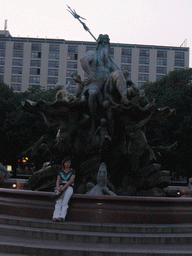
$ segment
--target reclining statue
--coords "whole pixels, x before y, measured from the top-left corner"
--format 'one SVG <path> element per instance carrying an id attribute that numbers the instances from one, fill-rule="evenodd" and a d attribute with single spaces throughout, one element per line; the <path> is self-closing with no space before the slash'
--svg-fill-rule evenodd
<path id="1" fill-rule="evenodd" d="M 97 185 L 94 185 L 94 184 L 90 182 L 87 184 L 87 188 L 88 190 L 87 194 L 92 195 L 107 195 L 116 196 L 116 194 L 110 190 L 109 189 L 107 186 L 107 170 L 106 165 L 103 161 L 100 165 L 97 177 Z"/>

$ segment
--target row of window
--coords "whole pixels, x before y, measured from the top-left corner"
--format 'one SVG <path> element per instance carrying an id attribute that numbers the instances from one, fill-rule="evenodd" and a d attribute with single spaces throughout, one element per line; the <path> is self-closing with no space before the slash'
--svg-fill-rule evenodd
<path id="1" fill-rule="evenodd" d="M 40 84 L 40 77 L 38 76 L 30 76 L 29 79 L 29 83 L 32 84 Z M 22 83 L 22 76 L 12 75 L 11 80 L 12 83 L 18 83 L 18 84 Z M 58 83 L 58 77 L 48 77 L 47 79 L 47 83 L 50 84 L 54 84 Z"/>
<path id="2" fill-rule="evenodd" d="M 167 68 L 165 67 L 156 67 L 156 73 L 159 74 L 163 74 L 161 75 L 157 75 L 158 79 L 167 73 Z M 149 74 L 141 74 L 139 73 L 138 76 L 138 80 L 141 81 L 149 81 Z M 145 73 L 149 73 L 149 67 L 147 66 L 139 66 L 139 72 L 141 72 Z"/>
<path id="3" fill-rule="evenodd" d="M 184 67 L 185 65 L 184 57 L 184 53 L 182 54 L 177 55 L 183 58 L 175 58 L 174 65 Z M 130 56 L 122 56 L 121 59 L 121 63 L 131 63 L 132 61 L 132 57 Z M 166 66 L 167 64 L 167 59 L 163 58 L 157 58 L 157 65 L 161 65 Z M 73 60 L 77 61 L 78 57 L 78 55 L 73 53 L 68 53 L 67 60 Z M 139 64 L 144 64 L 148 65 L 149 63 L 149 58 L 143 57 L 139 57 Z M 13 53 L 13 57 L 16 58 L 23 58 L 23 52 L 21 51 L 16 51 L 14 52 Z M 31 52 L 31 56 L 32 60 L 33 58 L 37 59 L 41 58 L 41 52 Z M 59 59 L 59 53 L 55 53 L 51 52 L 49 54 L 49 59 Z M 5 57 L 5 52 L 4 50 L 0 50 L 0 57 Z M 72 64 L 71 62 L 70 66 L 76 65 L 78 64 Z M 33 60 L 37 62 L 41 60 Z M 71 68 L 75 68 L 73 67 L 68 67 Z M 177 53 L 176 51 L 175 54 Z M 5 64 L 0 64 L 3 65 Z M 18 64 L 13 64 L 16 65 Z"/>
<path id="4" fill-rule="evenodd" d="M 121 55 L 124 56 L 132 56 L 132 49 L 122 48 L 122 52 Z M 157 50 L 157 58 L 167 58 L 167 51 L 159 50 Z M 140 49 L 139 56 L 144 57 L 149 57 L 149 50 L 146 50 Z M 184 52 L 177 52 L 176 50 L 175 54 L 175 58 L 178 59 L 184 59 Z"/>
<path id="5" fill-rule="evenodd" d="M 41 52 L 42 50 L 42 44 L 38 43 L 32 43 L 31 46 L 31 51 Z M 19 51 L 23 51 L 24 49 L 24 43 L 18 42 L 14 42 L 13 49 Z M 56 44 L 50 44 L 49 47 L 49 51 L 52 52 L 59 52 L 60 48 L 60 45 Z M 120 54 L 127 56 L 132 56 L 132 49 L 128 48 L 122 48 L 122 53 Z M 166 58 L 167 58 L 167 51 L 162 50 L 158 50 L 157 53 L 157 57 Z M 68 47 L 68 52 L 74 53 L 78 53 L 78 46 L 74 46 L 70 45 Z M 149 50 L 144 49 L 140 49 L 140 53 L 139 56 L 148 57 L 149 57 Z M 175 58 L 184 59 L 184 52 L 182 52 L 178 51 L 180 52 L 175 52 Z M 0 50 L 5 50 L 6 48 L 6 42 L 0 42 Z M 97 48 L 94 46 L 87 46 L 86 49 L 86 51 L 90 50 L 94 50 Z M 109 50 L 109 54 L 112 55 L 114 55 L 114 48 L 110 48 Z"/>
<path id="6" fill-rule="evenodd" d="M 42 45 L 37 43 L 31 43 L 31 59 L 30 66 L 35 68 L 30 68 L 30 74 L 35 76 L 30 76 L 29 81 L 31 83 L 40 83 L 40 77 L 35 75 L 40 75 L 41 60 L 32 60 L 35 59 L 41 59 L 41 55 Z M 149 56 L 150 52 L 149 50 L 141 49 L 139 55 L 139 67 L 138 71 L 140 72 L 138 76 L 139 83 L 149 80 L 149 72 Z M 67 80 L 69 80 L 71 84 L 75 84 L 74 80 L 71 77 L 71 73 L 77 69 L 78 51 L 78 46 L 68 45 L 67 66 L 67 70 L 66 74 Z M 157 79 L 158 78 L 167 73 L 167 68 L 162 66 L 167 66 L 167 51 L 162 51 L 158 50 L 157 53 L 157 64 L 156 73 L 161 75 L 157 75 Z M 54 61 L 52 60 L 48 62 L 48 66 L 55 69 L 48 69 L 48 74 L 47 83 L 51 85 L 58 83 L 58 75 L 59 61 Z M 122 62 L 121 69 L 123 70 L 127 70 L 131 73 L 131 65 L 127 65 L 132 62 L 132 49 L 128 48 L 122 48 L 121 57 L 121 64 Z M 14 82 L 21 83 L 21 76 L 14 76 L 14 74 L 22 74 L 23 59 L 13 59 L 12 65 L 17 67 L 12 67 L 12 73 L 13 75 L 11 81 Z M 59 59 L 59 55 L 60 45 L 50 44 L 49 47 L 49 59 Z M 13 57 L 23 58 L 24 43 L 14 43 L 13 52 Z M 184 52 L 175 52 L 175 60 L 174 65 L 177 66 L 184 67 Z M 0 57 L 5 57 L 5 53 L 6 43 L 0 43 Z M 0 65 L 3 65 L 0 68 L 0 73 L 4 73 L 5 58 L 0 58 Z M 94 46 L 87 46 L 85 51 L 94 50 L 97 48 Z M 110 56 L 114 56 L 114 48 L 110 48 Z M 15 88 L 19 86 L 19 84 L 15 84 Z"/>
<path id="7" fill-rule="evenodd" d="M 54 69 L 48 69 L 48 75 L 54 76 L 58 76 L 58 72 L 59 62 L 55 61 L 49 61 L 48 67 L 56 68 Z M 39 68 L 30 68 L 30 74 L 35 75 L 37 74 L 40 75 L 40 72 L 41 62 L 36 60 L 31 60 L 31 66 L 37 67 Z M 21 66 L 22 66 L 22 60 L 13 60 L 13 66 L 18 66 L 16 67 L 12 67 L 12 74 L 22 74 L 22 67 L 18 67 Z M 67 68 L 69 69 L 71 69 L 66 72 L 67 77 L 70 77 L 72 72 L 77 69 L 77 62 L 68 62 L 67 64 Z M 141 73 L 149 73 L 149 66 L 139 65 L 139 67 L 138 71 Z M 160 73 L 165 74 L 167 73 L 167 67 L 156 66 L 156 73 Z M 131 72 L 131 65 L 127 65 L 123 64 L 121 66 L 121 70 L 126 70 L 130 72 Z M 0 64 L 2 67 L 0 66 L 0 73 L 4 73 L 4 59 L 0 59 Z M 175 66 L 183 66 L 183 64 L 182 60 L 175 60 Z"/>

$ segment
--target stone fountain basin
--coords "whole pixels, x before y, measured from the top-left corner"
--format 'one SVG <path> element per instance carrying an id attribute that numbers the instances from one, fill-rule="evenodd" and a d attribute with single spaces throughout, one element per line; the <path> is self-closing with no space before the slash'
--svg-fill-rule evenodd
<path id="1" fill-rule="evenodd" d="M 192 198 L 155 197 L 115 196 L 97 196 L 82 194 L 73 194 L 69 204 L 68 213 L 66 219 L 68 221 L 75 221 L 99 223 L 150 223 L 163 224 L 186 223 L 192 223 Z M 52 192 L 43 192 L 27 190 L 0 188 L 0 204 L 1 214 L 26 217 L 31 217 L 45 219 L 52 219 L 52 216 L 54 208 L 54 203 L 51 199 Z"/>

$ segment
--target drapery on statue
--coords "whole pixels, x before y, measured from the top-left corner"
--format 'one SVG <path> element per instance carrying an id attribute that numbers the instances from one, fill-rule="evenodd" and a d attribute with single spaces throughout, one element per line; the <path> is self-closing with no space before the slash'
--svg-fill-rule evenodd
<path id="1" fill-rule="evenodd" d="M 68 155 L 80 158 L 79 166 L 86 162 L 91 162 L 95 155 L 101 155 L 102 161 L 106 163 L 110 176 L 114 177 L 113 182 L 116 183 L 116 172 L 123 172 L 118 177 L 132 173 L 139 174 L 143 167 L 150 172 L 160 172 L 159 169 L 150 167 L 157 161 L 153 150 L 148 144 L 145 132 L 145 127 L 149 121 L 169 116 L 176 112 L 168 107 L 160 108 L 156 107 L 155 100 L 150 103 L 143 91 L 136 87 L 128 78 L 128 71 L 120 71 L 111 59 L 109 55 L 109 49 L 110 45 L 108 35 L 101 35 L 98 37 L 96 50 L 91 50 L 85 53 L 80 60 L 83 70 L 89 75 L 83 82 L 77 72 L 72 72 L 72 77 L 77 84 L 77 90 L 73 98 L 66 93 L 62 100 L 57 100 L 52 103 L 42 101 L 34 102 L 27 101 L 23 103 L 24 108 L 28 111 L 42 115 L 46 124 L 50 127 L 53 126 L 58 126 L 58 132 L 56 138 L 56 144 L 52 148 L 57 149 L 53 154 L 59 154 L 63 156 Z M 83 178 L 85 180 L 91 175 L 87 172 Z M 168 174 L 164 179 L 169 182 Z M 87 167 L 88 172 L 92 172 L 91 168 Z M 136 184 L 141 184 L 137 180 Z M 115 186 L 121 186 L 119 183 Z"/>

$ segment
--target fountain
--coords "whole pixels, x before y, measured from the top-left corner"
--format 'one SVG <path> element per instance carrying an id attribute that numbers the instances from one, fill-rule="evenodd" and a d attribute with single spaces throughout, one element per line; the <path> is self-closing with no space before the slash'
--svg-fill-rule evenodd
<path id="1" fill-rule="evenodd" d="M 62 96 L 60 100 L 57 92 L 55 101 L 51 103 L 40 100 L 36 102 L 26 101 L 21 104 L 25 110 L 42 116 L 48 127 L 58 126 L 58 132 L 54 141 L 45 135 L 41 137 L 31 150 L 32 156 L 48 160 L 50 164 L 43 167 L 32 175 L 29 181 L 30 191 L 14 191 L 0 189 L 2 213 L 43 218 L 51 218 L 54 205 L 50 198 L 56 181 L 57 172 L 60 167 L 61 160 L 66 156 L 71 156 L 74 163 L 74 167 L 77 171 L 75 193 L 71 199 L 67 220 L 101 222 L 144 223 L 170 223 L 191 222 L 192 218 L 192 199 L 166 198 L 164 189 L 170 184 L 170 170 L 163 170 L 158 160 L 161 150 L 168 151 L 177 146 L 176 143 L 166 147 L 160 145 L 152 148 L 148 143 L 145 132 L 147 122 L 175 114 L 175 110 L 168 107 L 158 108 L 155 103 L 155 99 L 150 103 L 144 92 L 130 81 L 128 71 L 120 71 L 109 55 L 110 40 L 108 35 L 98 35 L 96 51 L 92 50 L 85 53 L 80 60 L 82 68 L 88 75 L 82 82 L 80 75 L 75 72 L 71 76 L 77 84 L 77 89 L 74 95 L 70 94 L 65 88 L 59 92 Z M 97 175 L 101 162 L 106 166 L 108 174 L 105 181 L 105 185 L 97 184 Z M 91 190 L 87 193 L 91 183 Z M 104 195 L 103 191 L 109 191 Z"/>

